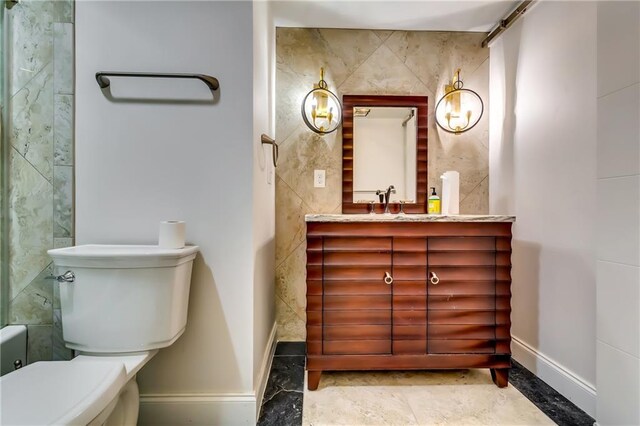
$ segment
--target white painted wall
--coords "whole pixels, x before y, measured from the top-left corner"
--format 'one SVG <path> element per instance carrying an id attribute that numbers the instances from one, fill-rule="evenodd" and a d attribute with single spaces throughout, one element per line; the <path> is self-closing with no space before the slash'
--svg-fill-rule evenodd
<path id="1" fill-rule="evenodd" d="M 513 250 L 512 349 L 516 359 L 591 415 L 595 415 L 595 337 L 596 226 L 597 210 L 606 208 L 596 196 L 596 4 L 591 2 L 539 2 L 490 47 L 490 211 L 494 214 L 515 214 Z"/>
<path id="2" fill-rule="evenodd" d="M 254 384 L 258 402 L 261 401 L 269 370 L 271 358 L 271 350 L 275 348 L 275 264 L 275 172 L 273 164 L 273 152 L 270 145 L 263 145 L 260 141 L 263 133 L 273 138 L 275 131 L 275 30 L 269 2 L 259 1 L 253 3 L 253 18 L 254 22 L 253 41 L 253 86 L 254 98 L 253 113 L 254 119 L 253 136 L 254 148 L 253 165 L 254 169 L 253 180 L 253 218 L 255 263 L 254 276 L 254 323 L 253 346 Z"/>
<path id="3" fill-rule="evenodd" d="M 605 1 L 597 4 L 598 119 L 597 124 L 598 179 L 597 184 L 598 207 L 597 262 L 597 419 L 599 425 L 640 425 L 640 148 L 640 2 Z"/>
<path id="4" fill-rule="evenodd" d="M 142 396 L 141 423 L 180 423 L 253 424 L 255 420 L 257 377 L 273 324 L 273 186 L 265 182 L 270 170 L 256 134 L 271 129 L 270 80 L 254 79 L 254 58 L 260 71 L 271 65 L 264 63 L 269 43 L 254 50 L 254 16 L 252 2 L 78 2 L 76 10 L 76 210 L 78 243 L 155 243 L 158 223 L 162 219 L 181 219 L 187 221 L 187 240 L 201 248 L 193 273 L 187 331 L 172 347 L 162 350 L 138 376 Z M 211 94 L 199 81 L 112 79 L 112 94 L 120 98 L 134 98 L 138 101 L 112 101 L 103 95 L 95 82 L 94 73 L 101 70 L 210 73 L 221 81 L 214 104 L 210 102 Z M 165 103 L 158 98 L 174 98 L 182 101 Z"/>

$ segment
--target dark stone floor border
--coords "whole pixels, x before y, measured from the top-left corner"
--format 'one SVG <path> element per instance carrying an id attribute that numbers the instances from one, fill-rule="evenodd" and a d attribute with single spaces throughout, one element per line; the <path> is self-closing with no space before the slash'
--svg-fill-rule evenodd
<path id="1" fill-rule="evenodd" d="M 302 424 L 303 390 L 304 383 L 305 347 L 305 342 L 278 342 L 262 404 L 261 414 L 258 422 L 258 426 L 298 426 Z M 509 382 L 552 420 L 560 426 L 590 426 L 594 425 L 594 419 L 516 361 L 512 361 L 512 367 L 509 377 Z"/>

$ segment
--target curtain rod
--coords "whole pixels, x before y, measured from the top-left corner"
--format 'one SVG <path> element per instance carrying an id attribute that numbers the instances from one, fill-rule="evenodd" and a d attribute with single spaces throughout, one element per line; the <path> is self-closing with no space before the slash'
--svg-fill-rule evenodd
<path id="1" fill-rule="evenodd" d="M 520 3 L 507 17 L 501 20 L 498 24 L 488 35 L 482 42 L 481 46 L 484 48 L 487 47 L 490 42 L 501 34 L 515 22 L 519 17 L 525 13 L 527 9 L 536 0 L 525 0 Z"/>

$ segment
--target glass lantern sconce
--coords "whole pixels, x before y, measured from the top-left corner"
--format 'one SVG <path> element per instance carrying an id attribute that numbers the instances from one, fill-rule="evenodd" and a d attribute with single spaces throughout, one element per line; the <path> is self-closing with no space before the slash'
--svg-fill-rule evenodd
<path id="1" fill-rule="evenodd" d="M 334 131 L 339 127 L 342 117 L 342 110 L 340 102 L 335 94 L 328 90 L 328 86 L 324 78 L 324 71 L 321 67 L 320 74 L 320 81 L 316 84 L 312 90 L 308 92 L 303 101 L 301 111 L 304 122 L 314 132 L 322 135 L 330 133 Z"/>
<path id="2" fill-rule="evenodd" d="M 451 84 L 447 84 L 444 89 L 445 95 L 436 103 L 435 116 L 437 125 L 446 132 L 456 134 L 460 134 L 469 130 L 476 126 L 480 120 L 483 114 L 484 106 L 482 99 L 475 91 L 463 88 L 463 83 L 460 77 L 460 68 L 454 74 Z"/>

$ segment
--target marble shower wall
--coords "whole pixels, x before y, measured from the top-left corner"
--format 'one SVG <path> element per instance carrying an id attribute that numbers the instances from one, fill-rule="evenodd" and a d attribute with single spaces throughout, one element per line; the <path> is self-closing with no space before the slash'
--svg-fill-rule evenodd
<path id="1" fill-rule="evenodd" d="M 10 144 L 9 163 L 9 322 L 13 324 L 26 324 L 28 328 L 28 362 L 70 358 L 71 353 L 62 342 L 57 284 L 47 278 L 53 271 L 51 260 L 47 254 L 48 249 L 72 245 L 74 236 L 73 217 L 73 125 L 74 85 L 73 64 L 74 5 L 72 0 L 45 1 L 37 0 L 22 0 L 8 12 L 10 61 L 4 66 L 9 78 L 8 92 L 10 113 L 8 135 Z"/>
<path id="2" fill-rule="evenodd" d="M 281 145 L 276 182 L 276 306 L 280 340 L 305 340 L 305 213 L 341 213 L 341 171 L 342 143 L 340 131 L 320 137 L 304 126 L 300 113 L 300 105 L 305 95 L 319 79 L 319 67 L 324 67 L 329 88 L 341 98 L 345 94 L 427 95 L 429 105 L 429 186 L 436 186 L 439 194 L 441 183 L 439 177 L 445 170 L 458 170 L 461 176 L 460 213 L 479 214 L 488 213 L 488 121 L 489 51 L 480 47 L 484 33 L 424 32 L 323 29 L 278 28 L 276 32 L 276 138 Z M 462 69 L 461 76 L 466 87 L 477 91 L 485 102 L 485 115 L 474 129 L 461 135 L 453 135 L 437 130 L 433 116 L 434 105 L 442 94 L 444 84 L 449 81 L 457 67 Z M 326 188 L 313 188 L 313 169 L 326 169 Z"/>

